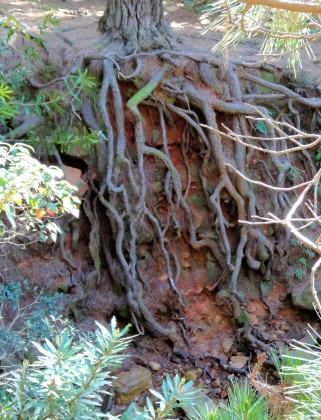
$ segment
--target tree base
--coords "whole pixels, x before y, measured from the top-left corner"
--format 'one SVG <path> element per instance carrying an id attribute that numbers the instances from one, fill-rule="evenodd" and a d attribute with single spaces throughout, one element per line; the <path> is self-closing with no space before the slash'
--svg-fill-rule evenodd
<path id="1" fill-rule="evenodd" d="M 98 27 L 100 32 L 106 36 L 107 40 L 106 44 L 115 44 L 122 45 L 126 53 L 131 53 L 135 51 L 148 50 L 154 48 L 170 48 L 174 46 L 176 37 L 171 30 L 169 25 L 164 18 L 164 13 L 162 1 L 158 0 L 153 1 L 147 0 L 116 0 L 112 1 L 107 1 L 107 5 L 103 15 L 99 21 Z"/>

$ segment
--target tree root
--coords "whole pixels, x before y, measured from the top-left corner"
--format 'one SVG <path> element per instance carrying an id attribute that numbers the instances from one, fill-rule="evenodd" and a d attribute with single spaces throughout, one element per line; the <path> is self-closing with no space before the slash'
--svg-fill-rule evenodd
<path id="1" fill-rule="evenodd" d="M 238 221 L 249 220 L 258 213 L 258 204 L 251 186 L 239 173 L 247 172 L 249 156 L 247 149 L 251 144 L 249 139 L 254 139 L 255 123 L 245 116 L 260 117 L 269 115 L 267 107 L 276 101 L 279 107 L 292 107 L 297 104 L 314 108 L 321 108 L 321 100 L 314 98 L 304 98 L 287 88 L 268 82 L 242 69 L 238 78 L 234 64 L 222 69 L 218 60 L 191 53 L 163 50 L 121 56 L 115 47 L 114 52 L 103 55 L 85 57 L 83 61 L 88 66 L 92 60 L 101 60 L 103 73 L 98 105 L 99 112 L 95 113 L 89 99 L 83 99 L 82 115 L 85 125 L 100 132 L 100 141 L 96 148 L 99 188 L 92 188 L 96 195 L 94 201 L 88 197 L 84 204 L 84 210 L 91 225 L 90 242 L 89 246 L 98 283 L 102 253 L 113 280 L 125 290 L 133 322 L 140 332 L 145 325 L 151 332 L 175 340 L 175 331 L 163 327 L 147 307 L 144 298 L 145 290 L 139 275 L 137 249 L 139 244 L 144 241 L 143 232 L 152 236 L 154 243 L 158 244 L 166 271 L 169 289 L 176 297 L 180 307 L 184 305 L 184 299 L 177 285 L 181 269 L 179 260 L 170 245 L 169 234 L 183 235 L 190 247 L 196 250 L 207 248 L 212 254 L 224 275 L 227 269 L 230 273 L 230 287 L 235 316 L 244 297 L 239 289 L 238 281 L 244 260 L 250 269 L 264 273 L 274 253 L 274 245 L 257 226 L 240 225 L 237 245 L 231 244 L 229 232 L 237 226 Z M 144 122 L 140 105 L 129 108 L 135 123 L 135 151 L 129 150 L 125 130 L 125 117 L 123 99 L 117 77 L 134 83 L 137 75 L 146 72 L 145 63 L 154 57 L 160 57 L 167 62 L 168 69 L 155 92 L 151 93 L 148 104 L 158 109 L 162 146 L 156 147 L 146 144 Z M 213 218 L 208 234 L 197 231 L 188 199 L 192 181 L 188 155 L 192 136 L 198 141 L 201 148 L 201 161 L 199 173 L 204 196 Z M 145 160 L 150 157 L 158 161 L 164 169 L 163 196 L 168 205 L 166 223 L 159 216 L 149 197 Z M 166 124 L 171 115 L 184 120 L 186 124 L 181 149 L 187 176 L 187 183 L 185 188 L 169 151 Z M 262 169 L 281 188 L 287 181 L 286 174 L 291 166 L 290 156 L 272 155 L 272 168 L 261 159 Z M 192 80 L 175 74 L 177 67 L 182 66 L 182 60 L 192 60 L 200 78 L 203 82 L 202 88 Z M 110 224 L 112 240 L 102 237 L 95 209 L 99 202 L 105 211 Z M 242 140 L 226 148 L 226 138 L 220 132 L 222 115 L 229 115 L 229 126 Z M 283 128 L 272 124 L 267 127 L 269 138 L 280 137 L 280 143 L 273 142 L 271 149 L 277 151 L 287 147 L 287 140 L 282 139 Z M 278 191 L 272 198 L 277 213 L 281 215 L 290 206 L 290 200 Z M 228 220 L 223 211 L 226 194 L 229 198 L 230 205 L 236 208 L 237 220 Z M 278 93 L 262 95 L 250 87 L 255 83 Z M 132 60 L 136 63 L 131 74 L 124 74 L 122 64 Z M 249 83 L 249 93 L 242 93 L 239 77 Z M 220 94 L 214 93 L 212 82 L 221 85 Z M 302 158 L 313 169 L 306 153 L 302 149 Z M 247 331 L 247 339 L 257 344 L 251 332 Z M 261 149 L 267 148 L 263 138 L 257 137 L 262 144 Z M 184 216 L 184 224 L 178 216 L 179 210 Z M 219 241 L 213 239 L 213 232 L 218 233 Z M 299 115 L 296 111 L 294 117 L 299 125 Z M 297 141 L 294 135 L 292 141 Z"/>
<path id="2" fill-rule="evenodd" d="M 38 127 L 43 123 L 43 118 L 40 117 L 36 115 L 26 115 L 22 117 L 22 121 L 19 126 L 9 132 L 8 136 L 10 140 L 16 140 L 21 138 L 26 135 L 29 131 Z"/>

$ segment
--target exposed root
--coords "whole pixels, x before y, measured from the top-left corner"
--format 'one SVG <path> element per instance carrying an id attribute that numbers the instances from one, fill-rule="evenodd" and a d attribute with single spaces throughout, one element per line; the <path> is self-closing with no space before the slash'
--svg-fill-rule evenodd
<path id="1" fill-rule="evenodd" d="M 16 140 L 21 138 L 26 135 L 29 131 L 38 127 L 43 123 L 43 119 L 40 117 L 36 115 L 26 115 L 21 118 L 21 120 L 20 125 L 16 128 L 10 131 L 9 136 L 10 140 Z"/>
<path id="2" fill-rule="evenodd" d="M 239 226 L 238 244 L 231 243 L 230 234 L 240 220 L 249 220 L 258 213 L 258 205 L 251 185 L 243 175 L 249 171 L 249 156 L 254 157 L 262 173 L 275 183 L 275 193 L 271 198 L 277 214 L 283 215 L 292 203 L 282 189 L 289 181 L 286 175 L 291 165 L 291 157 L 281 151 L 288 148 L 288 142 L 293 143 L 313 173 L 314 166 L 300 141 L 300 132 L 288 134 L 284 118 L 280 124 L 271 121 L 267 107 L 276 102 L 281 115 L 281 107 L 287 107 L 294 112 L 294 121 L 300 131 L 299 106 L 321 107 L 320 99 L 304 98 L 287 88 L 268 82 L 243 70 L 239 76 L 248 83 L 248 93 L 243 94 L 235 64 L 223 69 L 217 59 L 165 49 L 122 56 L 124 49 L 114 45 L 107 54 L 85 57 L 82 61 L 88 65 L 94 60 L 101 60 L 103 73 L 97 113 L 89 100 L 84 98 L 81 114 L 86 125 L 100 133 L 100 141 L 96 148 L 96 162 L 99 187 L 92 186 L 96 196 L 85 200 L 84 209 L 91 226 L 89 250 L 95 266 L 93 273 L 98 283 L 103 254 L 111 276 L 125 290 L 133 322 L 140 332 L 145 325 L 152 332 L 175 340 L 176 332 L 161 325 L 145 304 L 144 285 L 138 271 L 138 247 L 148 235 L 159 248 L 167 276 L 170 293 L 176 296 L 179 305 L 177 311 L 184 305 L 184 299 L 177 285 L 181 270 L 179 258 L 174 252 L 169 237 L 183 235 L 190 247 L 196 250 L 208 248 L 221 270 L 222 278 L 229 272 L 235 318 L 245 297 L 239 289 L 238 280 L 245 260 L 249 268 L 264 273 L 268 271 L 269 261 L 273 258 L 274 246 L 258 226 Z M 144 94 L 138 104 L 129 107 L 135 126 L 135 143 L 129 149 L 125 131 L 124 95 L 120 89 L 117 77 L 135 84 L 136 75 L 143 74 L 143 79 L 152 78 L 145 66 L 146 61 L 160 58 L 167 63 L 157 86 L 149 95 L 149 104 L 158 110 L 162 146 L 146 145 L 144 120 L 140 108 L 147 98 Z M 197 231 L 189 201 L 192 179 L 189 157 L 191 138 L 199 142 L 200 152 L 199 178 L 212 219 L 207 233 Z M 163 185 L 163 198 L 167 205 L 166 218 L 160 217 L 149 196 L 148 181 L 145 164 L 150 157 L 156 160 L 164 170 Z M 184 186 L 173 161 L 168 143 L 166 123 L 174 117 L 184 119 L 185 125 L 181 148 L 187 179 Z M 105 210 L 110 226 L 110 236 L 108 240 L 101 235 L 96 208 L 99 202 Z M 192 60 L 198 76 L 198 83 L 182 75 L 181 69 L 188 60 Z M 257 136 L 256 119 L 266 117 L 269 122 L 266 137 Z M 265 350 L 265 346 L 248 329 L 244 335 L 255 346 Z M 230 221 L 224 212 L 226 196 L 236 212 Z M 269 167 L 259 154 L 267 149 L 272 150 L 271 163 Z M 266 94 L 258 93 L 253 84 L 266 87 L 278 93 Z M 131 73 L 123 70 L 126 62 L 134 63 Z M 228 128 L 222 125 L 222 116 L 229 115 Z M 226 142 L 232 132 L 236 136 L 227 148 Z M 258 141 L 262 145 L 251 148 L 251 141 Z M 199 78 L 204 83 L 200 89 Z M 287 191 L 295 190 L 291 185 Z M 268 139 L 273 143 L 267 146 Z M 271 141 L 277 137 L 279 141 Z"/>

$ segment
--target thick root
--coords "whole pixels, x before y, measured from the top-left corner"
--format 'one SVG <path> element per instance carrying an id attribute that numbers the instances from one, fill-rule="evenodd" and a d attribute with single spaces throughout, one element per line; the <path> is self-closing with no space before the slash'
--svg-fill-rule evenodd
<path id="1" fill-rule="evenodd" d="M 92 226 L 90 238 L 90 248 L 96 271 L 99 271 L 101 248 L 115 282 L 119 281 L 125 292 L 134 323 L 140 332 L 143 325 L 154 333 L 175 339 L 175 332 L 160 325 L 146 305 L 144 298 L 144 288 L 138 272 L 137 248 L 141 240 L 141 231 L 153 231 L 162 255 L 170 289 L 175 295 L 180 306 L 184 306 L 184 299 L 177 285 L 180 269 L 179 260 L 169 245 L 168 232 L 182 233 L 193 249 L 207 248 L 216 260 L 224 276 L 227 268 L 230 273 L 230 289 L 234 297 L 231 301 L 236 316 L 237 308 L 245 299 L 239 289 L 238 280 L 245 260 L 250 269 L 268 273 L 269 262 L 273 257 L 274 245 L 257 226 L 240 225 L 238 245 L 231 244 L 228 230 L 237 228 L 238 221 L 250 220 L 259 213 L 256 197 L 250 184 L 238 173 L 247 173 L 252 155 L 258 162 L 256 152 L 247 153 L 248 140 L 257 136 L 254 122 L 246 116 L 258 117 L 267 116 L 271 101 L 278 101 L 279 105 L 292 107 L 294 103 L 318 109 L 321 105 L 319 100 L 312 98 L 304 98 L 288 89 L 269 83 L 243 69 L 240 74 L 241 79 L 266 87 L 278 93 L 265 95 L 252 90 L 244 96 L 234 64 L 222 69 L 217 61 L 193 54 L 183 54 L 169 50 L 159 50 L 148 53 L 139 53 L 124 57 L 114 54 L 86 57 L 83 62 L 89 63 L 93 60 L 102 60 L 103 74 L 97 116 L 88 100 L 84 101 L 82 113 L 85 124 L 101 133 L 100 142 L 97 147 L 97 165 L 100 183 L 95 195 L 105 209 L 109 220 L 114 240 L 114 252 L 109 251 L 110 245 L 99 233 L 99 229 L 90 204 L 85 203 L 85 211 Z M 145 139 L 144 120 L 139 107 L 147 98 L 143 96 L 135 107 L 130 107 L 135 126 L 135 164 L 125 135 L 125 118 L 123 100 L 117 77 L 134 81 L 139 71 L 148 81 L 148 71 L 145 66 L 149 59 L 158 56 L 167 62 L 168 69 L 155 92 L 150 92 L 148 105 L 158 108 L 162 144 L 161 148 L 147 145 Z M 211 234 L 205 234 L 197 231 L 188 199 L 191 183 L 191 175 L 188 160 L 190 136 L 197 138 L 203 151 L 199 176 L 207 205 L 213 216 L 213 223 L 207 228 Z M 166 223 L 160 218 L 148 197 L 148 182 L 145 166 L 146 157 L 152 157 L 163 165 L 165 173 L 163 189 L 168 208 Z M 187 185 L 183 188 L 182 181 L 169 153 L 166 124 L 173 114 L 186 122 L 181 148 L 187 175 Z M 286 174 L 291 166 L 290 157 L 272 155 L 272 168 L 261 160 L 260 170 L 282 188 L 287 181 Z M 204 85 L 200 90 L 194 82 L 176 74 L 177 67 L 181 67 L 192 59 L 194 68 Z M 226 139 L 221 126 L 222 115 L 229 115 L 229 127 L 243 141 L 233 142 L 233 149 L 226 147 Z M 291 200 L 279 191 L 272 198 L 277 213 L 281 215 L 289 208 Z M 237 211 L 237 220 L 228 221 L 223 211 L 226 194 Z M 287 147 L 287 140 L 282 140 L 284 133 L 280 127 L 270 124 L 267 128 L 269 138 L 280 137 L 280 147 Z M 124 76 L 122 67 L 134 60 L 133 72 Z M 307 153 L 302 149 L 302 158 L 313 169 Z M 183 212 L 185 222 L 183 226 L 177 214 Z M 214 233 L 218 234 L 218 242 L 211 239 Z M 273 142 L 272 150 L 278 150 L 279 145 Z M 212 83 L 218 84 L 214 92 Z M 230 170 L 231 165 L 238 171 Z M 293 116 L 298 120 L 298 112 Z M 262 138 L 262 148 L 266 147 Z M 217 175 L 213 184 L 213 174 Z"/>

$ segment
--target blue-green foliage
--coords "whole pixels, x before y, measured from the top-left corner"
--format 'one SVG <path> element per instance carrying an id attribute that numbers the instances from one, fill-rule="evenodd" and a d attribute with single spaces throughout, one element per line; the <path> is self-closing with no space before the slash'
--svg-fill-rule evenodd
<path id="1" fill-rule="evenodd" d="M 142 409 L 135 404 L 131 404 L 127 411 L 120 417 L 109 417 L 112 419 L 120 418 L 122 420 L 138 420 L 142 419 L 153 420 L 164 418 L 175 418 L 176 409 L 183 409 L 188 419 L 193 420 L 258 420 L 256 419 L 264 420 L 268 419 L 268 411 L 266 402 L 264 398 L 257 395 L 257 392 L 245 381 L 233 384 L 228 391 L 229 399 L 227 404 L 218 405 L 208 398 L 204 392 L 194 386 L 193 382 L 186 382 L 177 375 L 172 379 L 167 375 L 163 382 L 161 391 L 150 390 L 156 403 L 147 398 L 145 407 Z"/>
<path id="2" fill-rule="evenodd" d="M 45 419 L 57 419 L 72 420 L 93 419 L 107 416 L 102 414 L 101 407 L 106 388 L 111 386 L 113 377 L 111 371 L 120 366 L 125 357 L 124 353 L 131 339 L 126 337 L 128 326 L 121 331 L 117 327 L 114 319 L 109 329 L 98 323 L 94 334 L 89 334 L 78 337 L 67 329 L 61 330 L 52 340 L 46 339 L 43 344 L 34 343 L 40 355 L 35 363 L 24 362 L 22 368 L 10 372 L 1 378 L 3 383 L 0 392 L 0 418 L 9 420 L 28 419 L 36 420 Z"/>
<path id="3" fill-rule="evenodd" d="M 63 294 L 59 293 L 48 294 L 42 293 L 38 286 L 31 286 L 27 280 L 21 283 L 17 282 L 0 284 L 0 302 L 1 312 L 0 335 L 1 348 L 0 349 L 0 360 L 3 365 L 9 365 L 15 361 L 15 356 L 19 354 L 25 354 L 30 348 L 31 341 L 36 340 L 40 340 L 50 336 L 51 327 L 47 320 L 50 316 L 57 318 L 62 314 L 63 306 Z M 27 296 L 38 296 L 30 301 Z"/>

